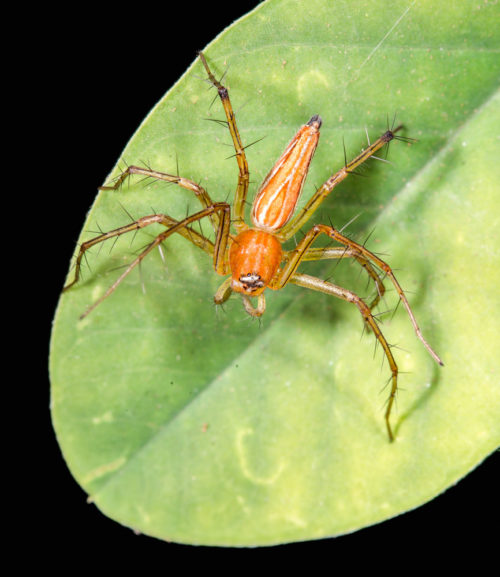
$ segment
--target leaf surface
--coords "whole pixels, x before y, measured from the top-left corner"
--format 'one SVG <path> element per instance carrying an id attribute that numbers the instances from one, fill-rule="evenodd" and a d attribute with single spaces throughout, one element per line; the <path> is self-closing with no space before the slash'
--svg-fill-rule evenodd
<path id="1" fill-rule="evenodd" d="M 312 220 L 342 227 L 357 216 L 346 232 L 378 253 L 390 263 L 407 293 L 424 335 L 443 358 L 446 367 L 438 368 L 417 340 L 403 308 L 379 318 L 401 369 L 401 389 L 393 419 L 397 440 L 388 444 L 383 418 L 388 368 L 371 334 L 363 334 L 359 312 L 345 302 L 291 285 L 269 295 L 262 323 L 251 321 L 235 296 L 216 312 L 211 299 L 223 279 L 215 274 L 209 257 L 182 238 L 171 238 L 163 247 L 166 264 L 156 252 L 90 315 L 80 322 L 77 317 L 111 285 L 134 254 L 162 229 L 151 227 L 89 254 L 83 282 L 63 295 L 56 315 L 51 350 L 52 407 L 55 430 L 69 468 L 95 504 L 110 517 L 143 533 L 176 542 L 244 546 L 312 539 L 353 531 L 421 505 L 463 477 L 500 444 L 500 406 L 497 320 L 499 275 L 498 213 L 500 99 L 498 85 L 499 6 L 464 1 L 455 6 L 428 1 L 351 2 L 270 0 L 226 30 L 204 51 L 211 66 L 229 88 L 244 144 L 260 141 L 248 149 L 252 194 L 299 126 L 316 113 L 323 117 L 322 133 L 302 201 L 344 163 L 343 139 L 349 158 L 366 145 L 365 127 L 372 141 L 383 132 L 395 113 L 418 144 L 391 143 L 388 165 L 371 160 L 362 177 L 352 177 L 340 185 Z M 198 60 L 147 117 L 122 154 L 129 164 L 144 161 L 159 170 L 179 174 L 202 184 L 216 202 L 231 197 L 236 187 L 237 169 L 226 128 L 206 118 L 223 119 L 222 109 L 207 86 Z M 170 185 L 135 180 L 118 192 L 100 192 L 91 210 L 81 239 L 92 237 L 87 230 L 109 230 L 130 222 L 120 205 L 137 218 L 156 211 L 180 218 L 200 208 L 192 194 Z M 346 262 L 307 263 L 300 269 L 369 296 L 372 290 L 356 266 Z M 395 291 L 390 290 L 378 310 L 391 312 L 396 304 Z"/>

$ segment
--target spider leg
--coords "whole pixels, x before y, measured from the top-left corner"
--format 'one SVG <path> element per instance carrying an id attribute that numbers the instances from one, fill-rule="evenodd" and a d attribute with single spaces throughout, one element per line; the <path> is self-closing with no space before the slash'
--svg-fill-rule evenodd
<path id="1" fill-rule="evenodd" d="M 333 227 L 319 224 L 312 227 L 299 243 L 293 251 L 290 251 L 292 254 L 285 265 L 274 279 L 272 288 L 281 288 L 287 284 L 291 279 L 309 247 L 320 234 L 325 234 L 334 240 L 351 250 L 353 255 L 357 253 L 360 258 L 373 264 L 384 272 L 387 278 L 389 278 L 396 290 L 408 314 L 417 336 L 432 357 L 440 365 L 444 365 L 439 357 L 424 338 L 404 292 L 398 282 L 390 266 L 363 246 L 344 236 Z"/>
<path id="2" fill-rule="evenodd" d="M 389 345 L 373 316 L 367 304 L 358 296 L 354 293 L 348 290 L 318 278 L 303 274 L 294 274 L 289 280 L 291 283 L 337 297 L 351 303 L 355 304 L 358 308 L 366 324 L 370 326 L 378 341 L 381 345 L 388 361 L 392 373 L 391 380 L 391 386 L 385 414 L 385 419 L 388 435 L 391 442 L 394 438 L 390 422 L 390 416 L 397 390 L 398 367 L 393 356 Z"/>
<path id="3" fill-rule="evenodd" d="M 203 208 L 207 208 L 215 204 L 203 187 L 188 179 L 178 176 L 143 167 L 130 165 L 120 174 L 114 180 L 112 184 L 99 187 L 99 190 L 116 190 L 121 187 L 124 181 L 132 175 L 141 175 L 147 178 L 151 178 L 171 183 L 176 184 L 182 188 L 193 191 Z M 216 232 L 219 225 L 219 214 L 214 214 L 210 216 L 214 230 Z"/>
<path id="4" fill-rule="evenodd" d="M 376 288 L 376 293 L 372 301 L 369 305 L 370 311 L 378 304 L 385 293 L 385 288 L 383 281 L 378 273 L 368 260 L 364 258 L 356 251 L 349 247 L 325 247 L 323 248 L 310 248 L 305 251 L 302 256 L 301 261 L 313 261 L 331 259 L 353 258 L 358 261 L 373 281 Z"/>
<path id="5" fill-rule="evenodd" d="M 246 228 L 244 221 L 245 204 L 249 183 L 249 173 L 248 164 L 236 121 L 234 113 L 227 88 L 222 85 L 214 76 L 202 52 L 199 52 L 199 56 L 207 74 L 210 82 L 217 90 L 223 106 L 232 140 L 239 169 L 238 184 L 234 199 L 233 217 L 235 229 L 238 233 Z"/>
<path id="6" fill-rule="evenodd" d="M 80 277 L 81 263 L 86 251 L 95 245 L 103 242 L 111 238 L 115 238 L 129 232 L 138 230 L 154 223 L 159 223 L 169 228 L 178 224 L 178 221 L 166 215 L 160 214 L 156 214 L 143 217 L 127 225 L 109 231 L 82 243 L 77 256 L 75 264 L 75 272 L 73 280 L 63 288 L 63 292 L 67 290 L 77 283 Z M 176 231 L 212 256 L 214 249 L 214 245 L 210 240 L 188 226 Z"/>
<path id="7" fill-rule="evenodd" d="M 228 265 L 226 253 L 229 239 L 230 221 L 230 205 L 222 202 L 212 205 L 178 222 L 167 215 L 156 214 L 143 217 L 129 224 L 100 235 L 83 243 L 80 248 L 76 261 L 74 280 L 64 287 L 63 291 L 67 291 L 79 280 L 82 259 L 86 251 L 93 246 L 106 240 L 157 223 L 168 228 L 155 237 L 153 241 L 134 259 L 120 276 L 95 303 L 84 312 L 81 318 L 86 316 L 112 293 L 132 270 L 156 247 L 174 233 L 180 234 L 201 248 L 213 255 L 214 268 L 218 274 L 226 274 Z M 189 224 L 218 212 L 220 219 L 220 224 L 217 231 L 215 245 L 191 228 Z"/>
<path id="8" fill-rule="evenodd" d="M 289 239 L 301 229 L 331 192 L 337 184 L 342 181 L 359 166 L 369 158 L 378 150 L 383 147 L 395 138 L 395 133 L 402 129 L 402 124 L 393 130 L 388 130 L 379 138 L 360 153 L 355 159 L 348 163 L 346 162 L 345 166 L 329 178 L 316 192 L 301 210 L 297 214 L 297 215 L 282 228 L 279 234 L 281 240 L 284 241 Z"/>

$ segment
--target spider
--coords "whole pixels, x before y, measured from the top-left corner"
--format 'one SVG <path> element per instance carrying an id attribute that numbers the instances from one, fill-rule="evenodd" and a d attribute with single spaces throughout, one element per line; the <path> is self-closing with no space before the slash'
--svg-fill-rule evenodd
<path id="1" fill-rule="evenodd" d="M 234 148 L 239 171 L 237 187 L 232 208 L 227 202 L 214 202 L 202 187 L 189 179 L 137 166 L 128 166 L 118 177 L 112 185 L 102 186 L 100 190 L 117 190 L 129 176 L 136 174 L 175 184 L 194 193 L 201 204 L 201 210 L 181 220 L 177 220 L 165 214 L 152 214 L 100 235 L 81 244 L 76 260 L 74 278 L 63 290 L 67 290 L 79 281 L 82 257 L 89 248 L 108 239 L 158 223 L 166 227 L 127 267 L 119 277 L 96 302 L 85 311 L 83 318 L 112 293 L 129 273 L 154 249 L 176 232 L 213 257 L 214 272 L 224 276 L 230 274 L 214 295 L 215 304 L 223 304 L 233 292 L 240 294 L 247 314 L 258 318 L 265 313 L 265 289 L 280 290 L 289 283 L 337 297 L 353 304 L 359 309 L 365 324 L 381 345 L 390 368 L 390 392 L 385 411 L 385 421 L 389 441 L 394 440 L 390 417 L 398 386 L 398 368 L 389 345 L 372 313 L 385 291 L 382 276 L 389 279 L 395 288 L 408 314 L 416 334 L 432 357 L 440 365 L 444 364 L 424 338 L 407 299 L 390 266 L 365 247 L 348 238 L 332 226 L 316 223 L 291 250 L 284 250 L 282 245 L 291 238 L 303 227 L 334 188 L 360 165 L 394 139 L 404 139 L 396 134 L 402 127 L 389 129 L 351 161 L 347 162 L 316 191 L 302 209 L 295 211 L 313 155 L 318 143 L 322 121 L 320 115 L 315 115 L 299 129 L 266 177 L 257 192 L 251 210 L 252 227 L 245 222 L 244 212 L 249 183 L 248 164 L 227 89 L 214 76 L 202 52 L 199 56 L 211 85 L 216 88 L 223 107 Z M 376 295 L 369 304 L 353 292 L 324 280 L 297 271 L 303 261 L 352 258 L 364 268 L 376 287 Z M 190 225 L 208 216 L 216 235 L 213 242 Z M 337 242 L 341 246 L 320 248 L 311 246 L 321 234 Z M 231 232 L 231 224 L 235 227 L 235 234 Z M 256 307 L 251 299 L 257 297 Z"/>

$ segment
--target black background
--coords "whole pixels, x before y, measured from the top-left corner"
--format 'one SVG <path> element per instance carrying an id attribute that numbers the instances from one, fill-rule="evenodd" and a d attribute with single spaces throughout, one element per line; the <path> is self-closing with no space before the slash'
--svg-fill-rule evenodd
<path id="1" fill-rule="evenodd" d="M 34 88 L 44 94 L 47 103 L 37 113 L 41 128 L 51 135 L 55 145 L 45 152 L 40 145 L 42 192 L 37 201 L 47 224 L 44 234 L 43 271 L 39 277 L 45 290 L 45 315 L 41 322 L 48 340 L 51 321 L 79 231 L 96 192 L 134 131 L 151 108 L 194 59 L 197 50 L 202 48 L 227 26 L 257 4 L 252 2 L 170 5 L 144 5 L 106 15 L 94 11 L 63 15 L 64 22 L 40 39 L 43 49 L 36 64 L 41 74 Z M 57 445 L 48 414 L 48 384 L 37 400 L 38 415 L 44 415 L 39 427 L 48 433 L 43 470 L 46 483 L 41 493 L 38 481 L 32 480 L 30 492 L 36 504 L 26 519 L 32 537 L 46 543 L 43 566 L 47 563 L 71 567 L 110 568 L 121 571 L 140 565 L 142 571 L 217 570 L 233 573 L 240 570 L 238 561 L 280 561 L 280 569 L 290 559 L 300 558 L 310 572 L 318 573 L 317 560 L 322 559 L 321 570 L 336 573 L 359 570 L 404 572 L 421 564 L 431 566 L 456 559 L 487 558 L 490 553 L 487 542 L 492 533 L 498 534 L 498 452 L 469 476 L 435 500 L 407 514 L 347 536 L 319 541 L 255 549 L 229 549 L 176 545 L 138 535 L 105 517 L 92 505 L 86 504 L 86 496 L 69 474 Z M 46 353 L 40 364 L 42 372 L 46 363 Z"/>

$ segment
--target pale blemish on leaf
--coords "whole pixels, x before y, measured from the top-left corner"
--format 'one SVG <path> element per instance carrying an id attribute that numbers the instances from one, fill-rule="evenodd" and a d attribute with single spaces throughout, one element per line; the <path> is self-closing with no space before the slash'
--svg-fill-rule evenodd
<path id="1" fill-rule="evenodd" d="M 98 425 L 102 424 L 103 423 L 110 423 L 114 421 L 114 417 L 112 412 L 111 411 L 107 411 L 101 415 L 93 417 L 92 419 L 92 423 Z"/>
<path id="2" fill-rule="evenodd" d="M 263 485 L 274 484 L 281 474 L 284 467 L 284 462 L 280 460 L 276 462 L 276 466 L 273 472 L 267 476 L 263 476 L 256 473 L 250 463 L 251 459 L 255 461 L 255 453 L 254 448 L 247 446 L 247 437 L 254 435 L 254 430 L 250 428 L 246 428 L 237 432 L 236 443 L 237 453 L 242 472 L 246 478 L 256 484 Z"/>
<path id="3" fill-rule="evenodd" d="M 103 476 L 113 472 L 119 469 L 126 463 L 127 459 L 125 457 L 121 457 L 113 461 L 102 465 L 88 472 L 82 479 L 83 484 L 88 484 Z"/>
<path id="4" fill-rule="evenodd" d="M 298 100 L 302 102 L 306 100 L 319 91 L 320 93 L 328 89 L 330 85 L 329 81 L 326 75 L 316 69 L 308 71 L 300 76 L 297 81 L 297 86 Z"/>

